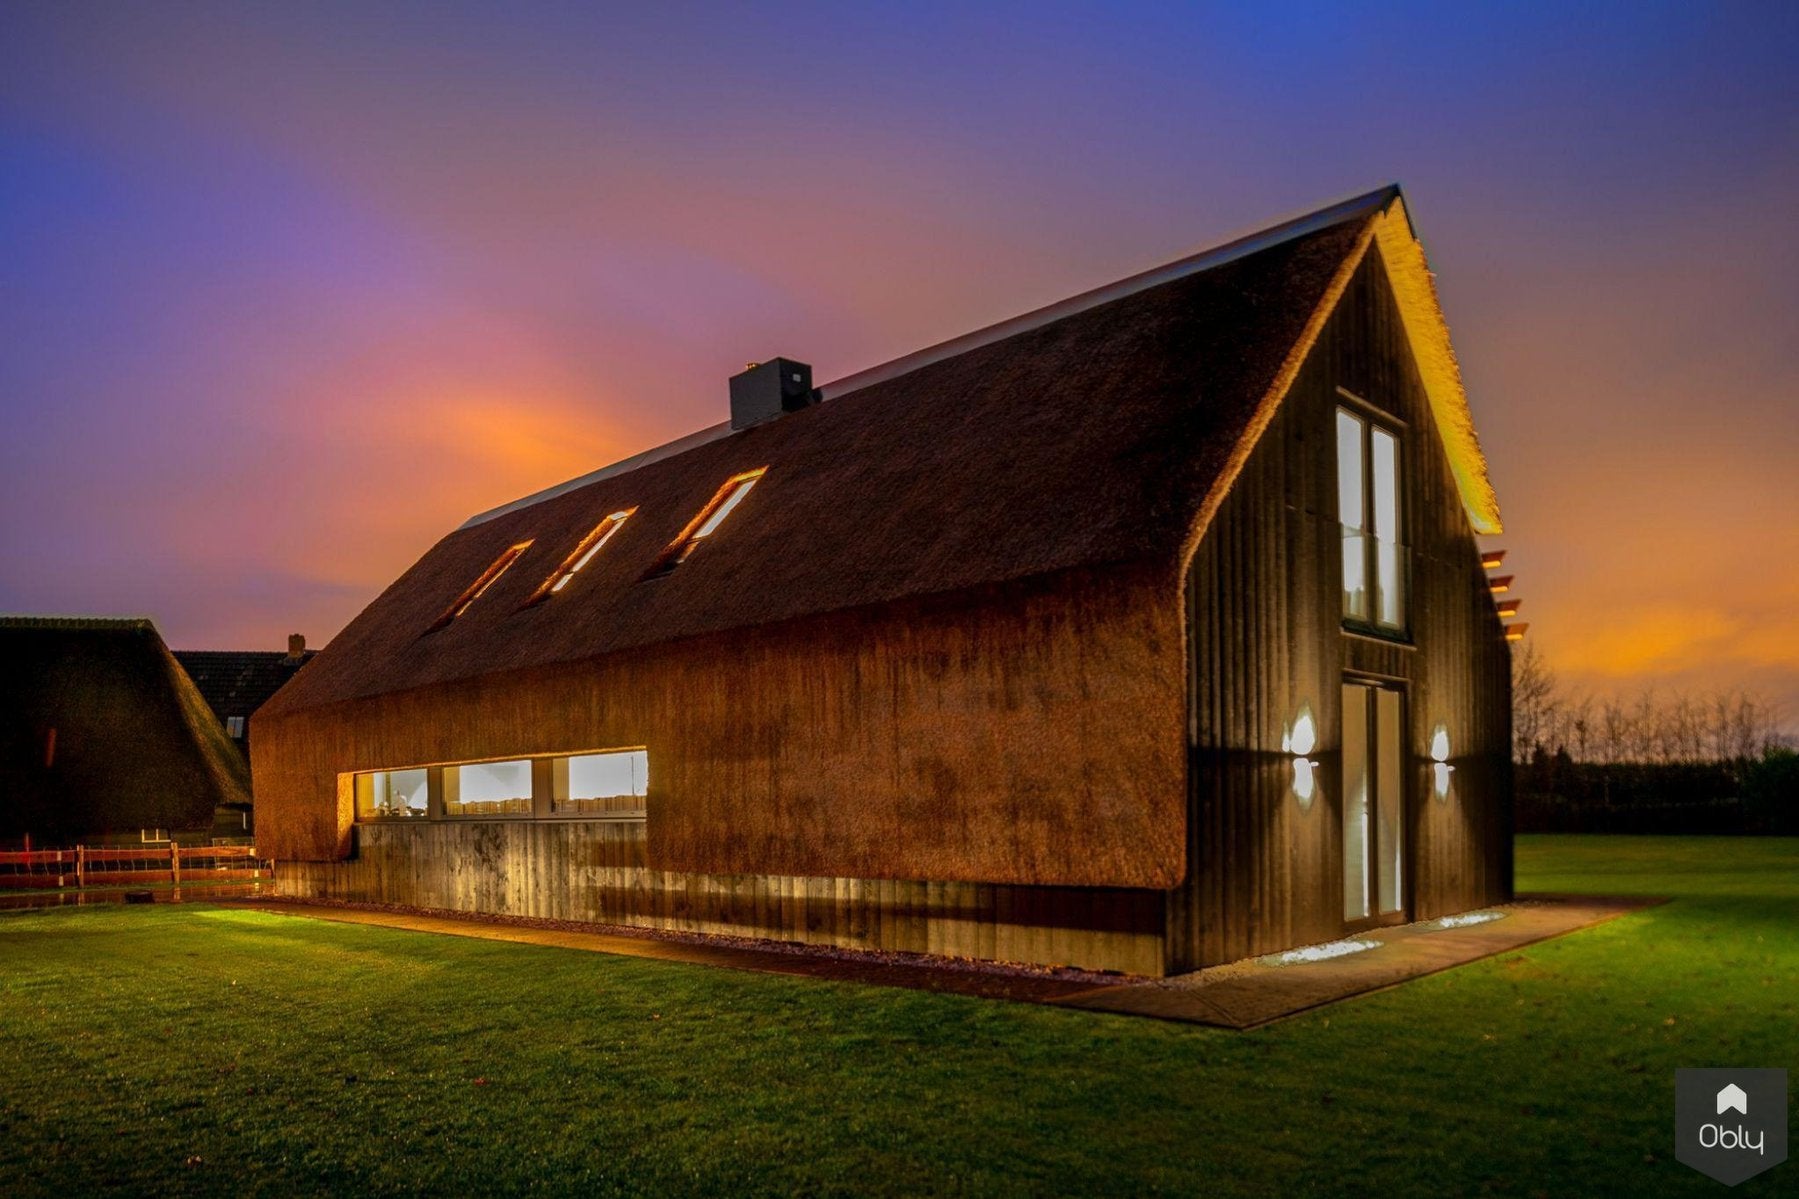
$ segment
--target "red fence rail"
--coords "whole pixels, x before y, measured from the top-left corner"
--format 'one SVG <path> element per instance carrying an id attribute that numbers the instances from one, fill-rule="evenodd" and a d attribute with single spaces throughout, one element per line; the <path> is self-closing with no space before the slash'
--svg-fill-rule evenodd
<path id="1" fill-rule="evenodd" d="M 271 877 L 272 861 L 258 857 L 255 847 L 242 845 L 183 847 L 173 843 L 159 846 L 102 847 L 0 852 L 0 888 L 50 889 L 167 883 L 178 886 L 185 882 L 210 881 L 247 881 Z"/>

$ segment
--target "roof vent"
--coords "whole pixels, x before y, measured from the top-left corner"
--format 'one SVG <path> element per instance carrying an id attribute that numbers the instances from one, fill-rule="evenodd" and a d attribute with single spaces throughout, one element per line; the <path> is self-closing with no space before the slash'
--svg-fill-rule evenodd
<path id="1" fill-rule="evenodd" d="M 811 367 L 807 364 L 779 357 L 761 363 L 750 363 L 745 371 L 730 378 L 731 427 L 739 430 L 775 419 L 784 413 L 796 411 L 818 402 L 820 395 L 812 386 Z"/>

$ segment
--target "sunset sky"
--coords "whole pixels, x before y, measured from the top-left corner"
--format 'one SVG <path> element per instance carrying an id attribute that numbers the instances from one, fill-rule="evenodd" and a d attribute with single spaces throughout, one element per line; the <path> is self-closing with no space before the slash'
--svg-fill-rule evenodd
<path id="1" fill-rule="evenodd" d="M 80 5 L 9 0 L 0 19 L 0 611 L 152 615 L 176 648 L 281 648 L 292 630 L 321 645 L 440 536 L 471 514 L 722 419 L 728 374 L 777 352 L 812 362 L 821 382 L 1074 293 L 1343 195 L 1399 180 L 1432 257 L 1508 528 L 1504 538 L 1534 640 L 1568 681 L 1593 690 L 1753 688 L 1799 712 L 1799 5 L 1442 6 L 793 6 L 368 4 Z"/>

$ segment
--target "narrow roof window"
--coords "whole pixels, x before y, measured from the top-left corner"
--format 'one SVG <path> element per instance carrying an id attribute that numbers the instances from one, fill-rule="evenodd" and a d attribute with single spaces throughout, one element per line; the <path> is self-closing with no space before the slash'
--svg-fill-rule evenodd
<path id="1" fill-rule="evenodd" d="M 597 553 L 636 509 L 632 508 L 609 514 L 584 537 L 558 567 L 526 602 L 525 607 L 538 604 L 565 588 L 573 578 Z"/>
<path id="2" fill-rule="evenodd" d="M 533 541 L 528 540 L 509 547 L 457 599 L 426 632 L 433 632 L 445 627 L 461 615 L 527 550 Z"/>
<path id="3" fill-rule="evenodd" d="M 765 472 L 765 467 L 734 476 L 728 480 L 645 574 L 644 579 L 659 578 L 671 572 L 689 557 L 703 540 L 712 534 L 732 511 L 741 503 Z"/>

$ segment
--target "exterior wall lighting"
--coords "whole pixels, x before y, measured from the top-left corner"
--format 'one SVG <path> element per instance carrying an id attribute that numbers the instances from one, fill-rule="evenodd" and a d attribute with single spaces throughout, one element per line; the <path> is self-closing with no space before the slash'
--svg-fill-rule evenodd
<path id="1" fill-rule="evenodd" d="M 1433 762 L 1434 788 L 1436 797 L 1440 799 L 1447 798 L 1450 786 L 1450 776 L 1456 768 L 1447 761 L 1450 755 L 1450 742 L 1445 726 L 1439 724 L 1434 731 L 1430 745 L 1430 756 Z"/>
<path id="2" fill-rule="evenodd" d="M 1292 755 L 1293 778 L 1291 788 L 1302 809 L 1309 809 L 1317 789 L 1318 762 L 1310 759 L 1309 755 L 1316 749 L 1318 743 L 1316 724 L 1309 706 L 1302 705 L 1292 727 L 1283 737 L 1282 751 Z"/>

